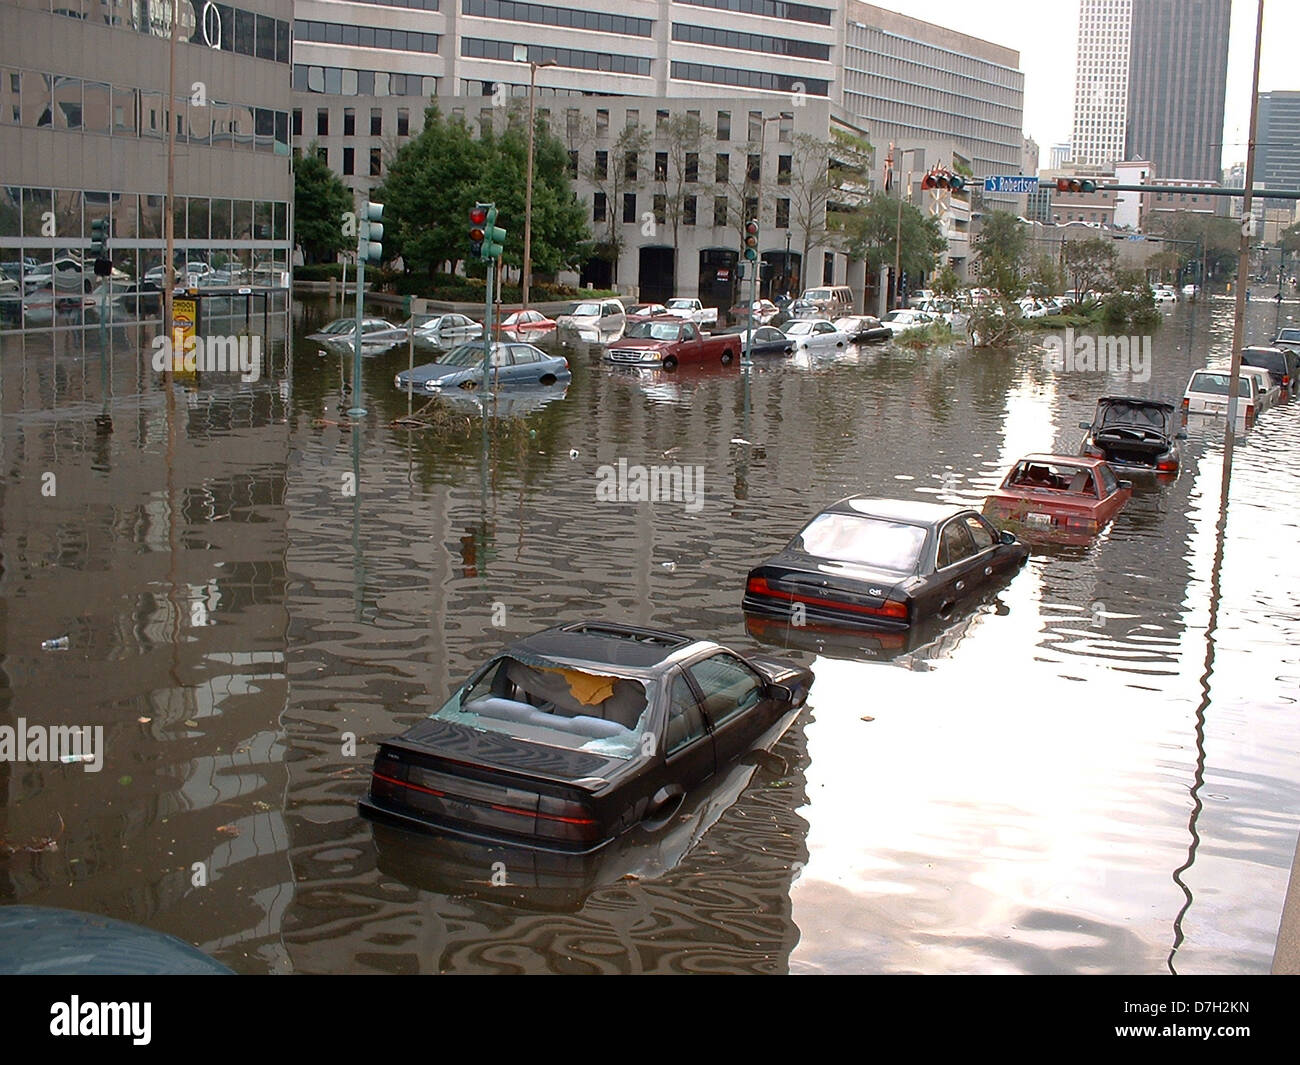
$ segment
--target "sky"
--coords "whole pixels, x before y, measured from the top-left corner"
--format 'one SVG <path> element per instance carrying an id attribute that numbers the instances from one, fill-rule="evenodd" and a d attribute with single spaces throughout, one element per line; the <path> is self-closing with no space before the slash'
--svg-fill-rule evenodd
<path id="1" fill-rule="evenodd" d="M 1041 165 L 1047 165 L 1050 145 L 1068 141 L 1072 133 L 1074 82 L 1079 5 L 1077 0 L 1061 0 L 1008 3 L 1004 0 L 873 0 L 880 6 L 1020 51 L 1020 68 L 1025 74 L 1024 130 L 1040 144 Z M 1257 0 L 1233 0 L 1230 39 L 1223 165 L 1245 162 Z M 1300 67 L 1296 62 L 1295 44 L 1300 38 L 1300 2 L 1296 0 L 1265 0 L 1264 30 L 1260 91 L 1300 90 Z"/>

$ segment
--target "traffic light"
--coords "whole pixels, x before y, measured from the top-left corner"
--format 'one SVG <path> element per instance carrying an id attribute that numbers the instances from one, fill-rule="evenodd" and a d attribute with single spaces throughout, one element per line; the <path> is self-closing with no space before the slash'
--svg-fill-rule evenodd
<path id="1" fill-rule="evenodd" d="M 91 227 L 92 242 L 91 247 L 91 256 L 97 259 L 104 256 L 108 237 L 108 220 L 104 218 L 92 220 Z"/>
<path id="2" fill-rule="evenodd" d="M 482 204 L 478 205 L 486 211 L 482 233 L 481 258 L 486 261 L 495 260 L 503 254 L 504 248 L 504 241 L 507 235 L 505 230 L 496 226 L 497 210 L 495 204 Z"/>
<path id="3" fill-rule="evenodd" d="M 1097 187 L 1095 181 L 1084 179 L 1073 179 L 1059 178 L 1056 184 L 1057 192 L 1080 193 L 1094 193 Z"/>
<path id="4" fill-rule="evenodd" d="M 482 248 L 485 237 L 485 227 L 487 220 L 487 210 L 485 205 L 479 203 L 469 212 L 470 226 L 469 232 L 470 246 L 470 259 L 483 259 Z"/>
<path id="5" fill-rule="evenodd" d="M 358 251 L 359 257 L 367 262 L 380 263 L 383 259 L 383 247 L 381 242 L 384 234 L 384 228 L 380 221 L 383 215 L 384 205 L 366 200 L 359 230 L 359 242 Z"/>
<path id="6" fill-rule="evenodd" d="M 945 169 L 936 169 L 927 173 L 922 181 L 922 188 L 926 190 L 941 189 L 949 189 L 953 191 L 962 191 L 966 185 L 966 180 L 962 176 Z"/>
<path id="7" fill-rule="evenodd" d="M 757 219 L 752 219 L 745 224 L 745 234 L 743 256 L 747 261 L 754 262 L 758 260 L 759 228 L 759 223 Z"/>

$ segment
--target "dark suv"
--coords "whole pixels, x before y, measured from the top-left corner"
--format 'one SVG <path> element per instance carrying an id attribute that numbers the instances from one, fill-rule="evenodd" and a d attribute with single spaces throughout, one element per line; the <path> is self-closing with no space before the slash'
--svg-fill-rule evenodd
<path id="1" fill-rule="evenodd" d="M 1272 383 L 1278 386 L 1283 400 L 1289 400 L 1300 387 L 1300 354 L 1280 347 L 1249 347 L 1243 349 L 1241 361 L 1243 366 L 1250 366 L 1262 368 L 1268 371 Z"/>
<path id="2" fill-rule="evenodd" d="M 1078 423 L 1087 433 L 1080 446 L 1080 454 L 1103 458 L 1116 470 L 1128 472 L 1152 472 L 1169 476 L 1177 475 L 1181 458 L 1179 441 L 1186 438 L 1186 433 L 1174 428 L 1175 407 L 1170 403 L 1142 398 L 1115 396 L 1099 398 L 1093 422 Z"/>

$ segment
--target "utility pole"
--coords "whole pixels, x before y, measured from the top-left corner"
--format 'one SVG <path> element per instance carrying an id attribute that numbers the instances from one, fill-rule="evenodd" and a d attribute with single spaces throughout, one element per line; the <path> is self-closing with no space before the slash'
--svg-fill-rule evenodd
<path id="1" fill-rule="evenodd" d="M 166 191 L 164 228 L 165 238 L 165 261 L 163 275 L 163 328 L 170 344 L 174 345 L 173 325 L 174 253 L 174 185 L 175 163 L 175 83 L 177 43 L 179 19 L 179 0 L 172 0 L 168 91 L 165 112 L 167 127 L 167 144 Z M 170 359 L 163 374 L 165 383 L 170 387 L 172 367 Z"/>
<path id="2" fill-rule="evenodd" d="M 1253 226 L 1253 188 L 1255 165 L 1264 0 L 1258 0 L 1257 22 L 1251 95 L 1251 102 L 1239 258 L 1228 403 L 1224 440 L 1224 450 L 1219 522 L 1226 525 L 1235 438 L 1235 421 L 1238 409 L 1238 387 L 1244 338 L 1250 262 L 1250 243 Z"/>
<path id="3" fill-rule="evenodd" d="M 554 59 L 535 61 L 525 59 L 530 68 L 529 104 L 525 218 L 525 224 L 521 286 L 521 297 L 522 309 L 528 309 L 530 296 L 531 278 L 531 231 L 534 170 L 535 114 L 535 76 L 538 68 L 558 65 Z M 526 46 L 524 52 L 525 57 L 527 53 Z"/>

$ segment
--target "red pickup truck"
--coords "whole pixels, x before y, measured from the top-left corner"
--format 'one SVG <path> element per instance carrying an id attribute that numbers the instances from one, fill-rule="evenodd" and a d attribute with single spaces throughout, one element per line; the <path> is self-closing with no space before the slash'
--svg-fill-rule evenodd
<path id="1" fill-rule="evenodd" d="M 629 323 L 623 338 L 609 345 L 604 356 L 605 360 L 616 364 L 671 369 L 681 364 L 739 363 L 741 338 L 734 334 L 707 335 L 701 333 L 697 325 L 677 318 L 660 317 Z"/>

